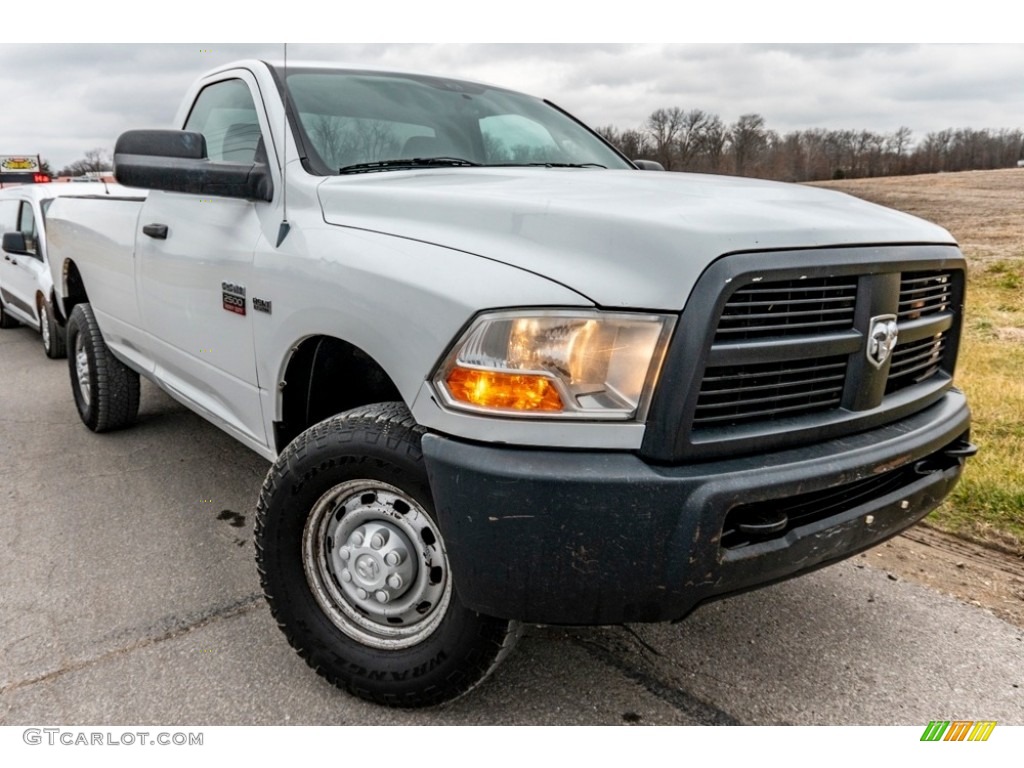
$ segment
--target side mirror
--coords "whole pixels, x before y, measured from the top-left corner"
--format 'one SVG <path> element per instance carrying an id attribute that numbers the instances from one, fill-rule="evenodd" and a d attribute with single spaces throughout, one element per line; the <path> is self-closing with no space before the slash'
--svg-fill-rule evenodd
<path id="1" fill-rule="evenodd" d="M 273 198 L 273 187 L 268 167 L 263 163 L 237 163 L 213 162 L 208 159 L 205 137 L 201 133 L 173 130 L 134 130 L 123 133 L 116 142 L 114 160 L 116 181 L 125 186 L 202 195 L 269 201 Z"/>
<path id="2" fill-rule="evenodd" d="M 632 162 L 639 170 L 654 171 L 665 171 L 664 167 L 659 162 L 650 160 L 636 159 Z"/>
<path id="3" fill-rule="evenodd" d="M 2 247 L 4 251 L 15 254 L 31 255 L 26 246 L 27 246 L 24 233 L 17 231 L 12 232 L 4 232 L 2 239 Z"/>

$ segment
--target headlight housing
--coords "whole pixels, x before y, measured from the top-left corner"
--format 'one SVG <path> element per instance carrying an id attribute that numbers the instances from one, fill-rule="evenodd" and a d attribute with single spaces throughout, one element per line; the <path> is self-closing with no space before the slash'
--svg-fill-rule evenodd
<path id="1" fill-rule="evenodd" d="M 447 407 L 492 415 L 569 419 L 643 420 L 675 320 L 674 316 L 577 310 L 524 310 L 486 313 L 479 316 L 457 342 L 436 373 L 432 383 Z"/>

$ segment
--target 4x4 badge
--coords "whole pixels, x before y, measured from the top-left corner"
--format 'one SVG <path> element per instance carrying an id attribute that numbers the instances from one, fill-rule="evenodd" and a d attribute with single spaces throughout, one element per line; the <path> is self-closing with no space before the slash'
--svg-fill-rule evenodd
<path id="1" fill-rule="evenodd" d="M 873 317 L 870 321 L 868 341 L 866 352 L 869 362 L 877 368 L 881 368 L 889 358 L 897 343 L 898 337 L 898 328 L 896 316 L 891 314 Z"/>

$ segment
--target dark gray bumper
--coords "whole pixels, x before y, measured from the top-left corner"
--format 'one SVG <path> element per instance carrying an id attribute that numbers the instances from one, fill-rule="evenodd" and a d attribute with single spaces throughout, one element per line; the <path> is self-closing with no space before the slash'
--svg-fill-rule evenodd
<path id="1" fill-rule="evenodd" d="M 422 441 L 436 507 L 460 597 L 470 607 L 485 614 L 549 624 L 598 624 L 679 619 L 704 601 L 785 579 L 843 559 L 885 540 L 918 521 L 942 501 L 960 477 L 970 415 L 962 394 L 954 390 L 928 409 L 885 427 L 816 445 L 764 455 L 676 466 L 649 465 L 633 454 L 496 448 L 429 434 Z M 768 518 L 776 525 L 782 516 L 788 523 L 776 532 L 748 536 L 741 534 Z"/>

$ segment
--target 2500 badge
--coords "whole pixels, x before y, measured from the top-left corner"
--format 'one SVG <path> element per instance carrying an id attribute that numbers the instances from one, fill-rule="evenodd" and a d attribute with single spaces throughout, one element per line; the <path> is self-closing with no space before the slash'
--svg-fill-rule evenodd
<path id="1" fill-rule="evenodd" d="M 242 315 L 246 315 L 246 298 L 245 287 L 227 282 L 222 282 L 222 306 L 227 311 Z"/>

